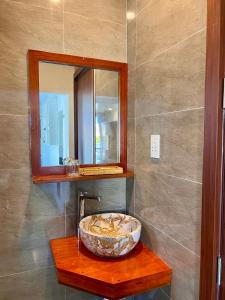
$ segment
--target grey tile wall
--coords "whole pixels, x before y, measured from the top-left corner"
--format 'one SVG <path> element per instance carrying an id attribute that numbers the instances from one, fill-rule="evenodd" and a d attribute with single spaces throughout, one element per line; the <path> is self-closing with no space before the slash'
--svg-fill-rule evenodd
<path id="1" fill-rule="evenodd" d="M 129 97 L 130 113 L 128 123 L 128 156 L 135 173 L 134 190 L 130 212 L 135 214 L 143 223 L 142 239 L 173 268 L 173 278 L 171 287 L 157 290 L 156 299 L 189 300 L 197 300 L 199 295 L 199 273 L 201 206 L 203 133 L 204 109 L 205 52 L 206 0 L 195 1 L 127 0 L 128 17 L 127 24 L 129 79 Z M 159 161 L 150 158 L 150 134 L 161 134 L 161 156 Z M 147 295 L 140 295 L 145 299 L 152 299 Z"/>
<path id="2" fill-rule="evenodd" d="M 57 284 L 48 239 L 74 234 L 76 222 L 76 201 L 77 191 L 81 189 L 91 193 L 100 194 L 103 198 L 100 207 L 91 207 L 92 210 L 126 209 L 126 180 L 99 181 L 95 182 L 84 182 L 80 184 L 62 183 L 57 183 L 42 185 L 32 185 L 30 176 L 28 117 L 27 78 L 27 64 L 26 55 L 28 49 L 32 49 L 100 58 L 126 62 L 126 0 L 115 0 L 99 1 L 87 0 L 83 1 L 21 0 L 1 0 L 0 5 L 0 148 L 0 236 L 1 241 L 0 254 L 1 259 L 0 272 L 0 298 L 6 300 L 38 300 L 93 299 L 93 295 L 73 291 L 75 295 L 66 292 L 65 286 Z"/>

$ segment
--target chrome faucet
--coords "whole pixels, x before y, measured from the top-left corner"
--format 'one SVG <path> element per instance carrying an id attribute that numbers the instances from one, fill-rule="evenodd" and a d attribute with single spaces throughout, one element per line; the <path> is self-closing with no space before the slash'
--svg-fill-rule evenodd
<path id="1" fill-rule="evenodd" d="M 78 238 L 79 236 L 79 223 L 85 215 L 85 200 L 92 200 L 100 202 L 101 201 L 101 197 L 99 196 L 88 195 L 88 193 L 86 192 L 79 192 L 78 199 L 78 215 L 79 213 L 78 220 L 77 228 L 78 232 Z"/>

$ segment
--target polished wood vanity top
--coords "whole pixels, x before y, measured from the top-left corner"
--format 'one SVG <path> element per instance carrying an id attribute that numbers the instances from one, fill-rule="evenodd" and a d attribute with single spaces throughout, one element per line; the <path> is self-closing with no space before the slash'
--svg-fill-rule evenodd
<path id="1" fill-rule="evenodd" d="M 69 237 L 52 240 L 50 242 L 57 272 L 57 276 L 60 283 L 76 288 L 110 299 L 118 299 L 170 284 L 172 273 L 171 268 L 160 259 L 156 254 L 151 251 L 141 242 L 126 256 L 122 258 L 104 258 L 96 256 L 86 249 L 81 242 L 75 237 Z"/>
<path id="2" fill-rule="evenodd" d="M 33 183 L 37 184 L 46 183 L 62 182 L 79 181 L 93 180 L 106 179 L 121 178 L 125 178 L 134 177 L 134 173 L 131 171 L 125 171 L 124 173 L 118 174 L 104 175 L 106 174 L 100 175 L 94 175 L 86 176 L 82 175 L 70 176 L 66 174 L 50 175 L 33 176 L 32 179 Z"/>

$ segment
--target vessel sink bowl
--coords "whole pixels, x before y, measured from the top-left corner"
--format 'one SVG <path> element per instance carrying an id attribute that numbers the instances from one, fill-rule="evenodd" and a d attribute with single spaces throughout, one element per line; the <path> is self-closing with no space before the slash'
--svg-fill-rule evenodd
<path id="1" fill-rule="evenodd" d="M 79 226 L 80 237 L 85 247 L 95 254 L 99 256 L 110 257 L 118 257 L 123 256 L 127 254 L 135 247 L 139 240 L 141 231 L 141 223 L 135 218 L 128 215 L 117 213 L 103 213 L 100 214 L 88 216 L 81 220 Z"/>

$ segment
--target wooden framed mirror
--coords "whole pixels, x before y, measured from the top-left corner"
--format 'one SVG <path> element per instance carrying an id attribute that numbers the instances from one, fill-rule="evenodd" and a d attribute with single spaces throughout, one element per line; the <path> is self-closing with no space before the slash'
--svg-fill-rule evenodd
<path id="1" fill-rule="evenodd" d="M 104 165 L 122 166 L 125 172 L 127 168 L 127 64 L 123 63 L 76 56 L 29 50 L 28 55 L 28 70 L 30 117 L 30 137 L 32 176 L 65 174 L 64 158 L 71 157 L 79 160 L 82 166 L 99 166 Z"/>

